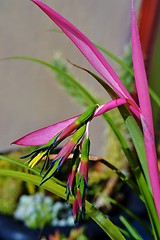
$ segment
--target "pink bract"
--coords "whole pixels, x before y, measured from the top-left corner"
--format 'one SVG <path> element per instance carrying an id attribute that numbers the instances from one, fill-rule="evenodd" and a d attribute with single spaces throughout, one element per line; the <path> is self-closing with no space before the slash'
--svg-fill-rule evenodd
<path id="1" fill-rule="evenodd" d="M 23 146 L 35 146 L 42 145 L 47 143 L 57 134 L 73 122 L 77 117 L 77 116 L 57 123 L 51 125 L 40 129 L 32 132 L 24 136 L 13 142 L 11 143 L 14 144 L 15 144 Z"/>
<path id="2" fill-rule="evenodd" d="M 134 70 L 135 80 L 138 96 L 141 112 L 141 121 L 143 129 L 146 152 L 148 167 L 152 192 L 154 199 L 157 211 L 160 220 L 160 183 L 158 169 L 158 162 L 156 152 L 154 134 L 154 129 L 153 125 L 152 112 L 150 100 L 148 88 L 148 84 L 146 74 L 143 57 L 140 41 L 139 36 L 138 29 L 135 12 L 134 7 L 134 1 L 132 0 L 131 14 L 132 22 L 131 31 L 132 29 L 132 50 L 133 66 Z"/>

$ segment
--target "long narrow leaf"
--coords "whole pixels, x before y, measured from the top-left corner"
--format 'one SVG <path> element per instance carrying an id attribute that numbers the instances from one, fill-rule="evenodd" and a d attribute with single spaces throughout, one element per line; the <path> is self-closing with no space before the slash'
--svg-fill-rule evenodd
<path id="1" fill-rule="evenodd" d="M 133 239 L 139 240 L 143 240 L 143 239 L 137 231 L 125 217 L 121 216 L 120 215 L 120 219 L 122 223 L 123 223 L 126 228 L 130 233 Z"/>
<path id="2" fill-rule="evenodd" d="M 145 230 L 146 231 L 153 237 L 153 234 L 149 225 L 142 219 L 126 207 L 123 205 L 119 203 L 120 202 L 108 196 L 104 196 L 101 194 L 99 195 L 106 199 L 113 204 L 117 206 L 121 209 L 130 217 L 139 223 Z"/>
<path id="3" fill-rule="evenodd" d="M 22 161 L 11 158 L 4 155 L 0 155 L 0 159 L 4 160 L 16 165 L 24 168 L 33 172 L 34 174 L 39 175 L 39 171 L 35 170 L 37 169 L 32 169 L 27 165 L 22 162 Z"/>
<path id="4" fill-rule="evenodd" d="M 104 159 L 100 159 L 99 161 L 109 168 L 113 170 L 119 177 L 122 181 L 128 185 L 139 197 L 143 202 L 143 199 L 136 184 L 130 179 L 130 177 L 125 175 L 122 171 L 112 164 Z"/>
<path id="5" fill-rule="evenodd" d="M 34 167 L 34 168 L 29 167 L 28 165 L 23 162 L 22 161 L 11 158 L 4 155 L 0 155 L 0 159 L 7 161 L 13 164 L 17 164 L 15 165 L 22 167 L 32 173 L 39 176 L 40 175 L 39 170 L 39 169 Z M 53 180 L 58 184 L 62 186 L 64 186 L 64 182 L 63 182 L 58 179 L 54 177 L 52 177 L 52 181 Z"/>
<path id="6" fill-rule="evenodd" d="M 144 175 L 137 159 L 134 160 L 136 161 L 130 161 L 130 165 L 137 181 L 138 186 L 141 192 L 144 199 L 144 203 L 145 203 L 148 214 L 151 222 L 155 239 L 157 239 L 158 240 L 160 235 L 160 231 L 159 224 L 160 224 L 156 210 L 153 198 L 148 185 L 146 179 Z M 133 128 L 135 123 L 134 124 L 135 119 L 134 121 L 130 115 L 125 121 L 129 129 L 131 129 Z"/>
<path id="7" fill-rule="evenodd" d="M 133 64 L 135 80 L 138 96 L 139 101 L 142 114 L 145 118 L 150 129 L 152 136 L 154 136 L 153 124 L 152 119 L 152 114 L 150 101 L 148 89 L 148 84 L 145 69 L 140 41 L 139 36 L 137 23 L 134 9 L 133 2 L 132 0 L 132 12 L 131 10 L 132 23 L 131 27 L 132 33 L 132 52 Z"/>
<path id="8" fill-rule="evenodd" d="M 86 203 L 87 211 L 88 215 L 105 231 L 110 238 L 110 239 L 115 240 L 125 240 L 124 236 L 123 236 L 115 225 L 106 217 L 105 216 L 102 212 L 96 209 L 92 204 L 88 203 Z"/>
<path id="9" fill-rule="evenodd" d="M 147 162 L 146 158 L 145 149 L 144 139 L 141 131 L 138 125 L 135 120 L 131 117 L 128 117 L 126 120 L 126 124 L 130 134 L 139 158 L 141 166 L 143 170 L 148 186 L 150 189 L 151 190 L 150 182 L 149 178 Z"/>
<path id="10" fill-rule="evenodd" d="M 92 203 L 86 202 L 86 210 L 88 215 L 102 228 L 111 239 L 116 240 L 125 240 L 125 239 L 116 226 L 102 213 L 91 204 Z M 8 170 L 1 170 L 0 168 L 0 175 L 3 176 L 8 176 L 17 178 L 27 182 L 30 182 L 34 184 L 39 186 L 41 179 L 40 177 L 25 173 L 16 171 Z M 61 186 L 53 181 L 51 180 L 45 183 L 44 183 L 42 187 L 47 190 L 51 192 L 64 199 L 66 199 L 65 188 L 66 187 Z M 72 201 L 72 197 L 68 200 L 71 202 Z"/>
<path id="11" fill-rule="evenodd" d="M 158 106 L 159 108 L 160 106 L 160 97 L 153 91 L 154 90 L 149 87 L 149 91 L 150 95 L 155 102 Z"/>
<path id="12" fill-rule="evenodd" d="M 132 23 L 131 30 L 132 28 L 132 48 L 133 64 L 135 76 L 136 85 L 137 89 L 139 102 L 142 115 L 142 119 L 141 120 L 143 128 L 146 151 L 147 160 L 151 186 L 154 200 L 159 218 L 160 220 L 160 203 L 159 205 L 160 197 L 160 182 L 158 170 L 158 164 L 155 146 L 153 121 L 152 117 L 152 113 L 150 100 L 148 88 L 148 84 L 145 69 L 140 41 L 139 36 L 138 29 L 134 7 L 133 0 L 132 1 L 132 7 L 131 11 Z"/>

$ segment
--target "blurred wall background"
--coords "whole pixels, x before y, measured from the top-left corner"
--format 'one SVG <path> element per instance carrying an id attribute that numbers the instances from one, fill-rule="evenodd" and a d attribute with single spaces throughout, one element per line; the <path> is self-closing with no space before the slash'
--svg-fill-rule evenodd
<path id="1" fill-rule="evenodd" d="M 84 110 L 81 106 L 65 93 L 63 89 L 56 81 L 53 73 L 48 69 L 36 63 L 20 60 L 13 60 L 9 61 L 0 61 L 0 107 L 1 111 L 0 122 L 0 152 L 11 148 L 10 143 L 14 140 L 31 131 L 51 124 L 80 113 Z M 53 31 L 55 25 L 43 14 L 41 10 L 28 0 L 14 0 L 14 5 L 12 0 L 0 0 L 0 58 L 18 55 L 35 57 L 47 61 L 51 62 L 57 52 L 61 52 L 64 58 L 68 58 L 73 62 L 83 66 L 90 67 L 84 58 L 64 35 Z M 67 18 L 92 40 L 107 48 L 115 54 L 121 56 L 124 50 L 124 46 L 128 43 L 130 31 L 130 1 L 126 0 L 91 0 L 65 0 L 44 0 L 44 2 L 52 7 Z M 97 154 L 102 154 L 103 150 L 103 143 L 105 136 L 103 129 L 105 125 L 101 119 L 96 119 L 92 125 L 92 130 L 91 134 L 92 142 L 92 153 Z M 86 85 L 88 89 L 92 88 L 94 92 L 98 89 L 97 96 L 106 98 L 102 89 L 97 87 L 97 83 L 86 74 L 72 67 L 72 71 L 78 79 Z M 137 10 L 141 2 L 137 0 L 136 4 Z"/>

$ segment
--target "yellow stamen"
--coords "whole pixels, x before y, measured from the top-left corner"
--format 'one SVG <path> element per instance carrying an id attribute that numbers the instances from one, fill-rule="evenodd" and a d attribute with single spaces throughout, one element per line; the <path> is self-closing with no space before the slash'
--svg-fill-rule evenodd
<path id="1" fill-rule="evenodd" d="M 30 162 L 28 166 L 32 168 L 39 163 L 39 162 L 43 156 L 44 156 L 45 152 L 41 152 L 37 154 Z"/>

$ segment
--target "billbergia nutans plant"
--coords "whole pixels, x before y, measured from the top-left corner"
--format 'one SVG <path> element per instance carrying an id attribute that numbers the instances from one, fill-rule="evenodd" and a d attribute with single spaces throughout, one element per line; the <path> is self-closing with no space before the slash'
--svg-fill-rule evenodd
<path id="1" fill-rule="evenodd" d="M 139 36 L 137 22 L 134 7 L 134 0 L 131 1 L 131 41 L 132 57 L 135 85 L 137 90 L 138 102 L 134 100 L 131 95 L 124 86 L 121 80 L 99 50 L 88 38 L 66 19 L 55 11 L 43 3 L 37 0 L 30 0 L 35 4 L 46 14 L 75 45 L 92 66 L 98 75 L 82 67 L 76 66 L 80 69 L 86 71 L 95 78 L 110 95 L 112 100 L 108 101 L 102 105 L 95 102 L 85 112 L 49 126 L 30 133 L 13 142 L 13 144 L 24 146 L 39 146 L 36 150 L 21 158 L 28 158 L 28 167 L 31 169 L 43 161 L 43 164 L 40 172 L 41 180 L 38 184 L 37 179 L 32 178 L 34 182 L 66 199 L 73 204 L 73 213 L 76 224 L 86 213 L 96 221 L 111 239 L 125 239 L 120 230 L 110 222 L 110 220 L 88 203 L 86 199 L 86 193 L 88 185 L 88 163 L 90 156 L 90 125 L 95 117 L 104 116 L 109 111 L 115 108 L 118 108 L 122 116 L 130 134 L 135 149 L 137 154 L 136 157 L 127 145 L 121 133 L 114 126 L 108 117 L 108 121 L 119 140 L 122 148 L 128 160 L 135 181 L 132 185 L 132 179 L 128 180 L 124 177 L 123 179 L 138 195 L 145 205 L 150 222 L 151 232 L 151 236 L 155 239 L 160 239 L 160 183 L 154 133 L 154 129 L 152 117 L 152 111 L 145 68 L 143 58 Z M 53 183 L 55 174 L 63 167 L 64 162 L 68 162 L 68 157 L 73 154 L 71 170 L 68 176 L 66 187 L 60 186 L 56 189 L 52 189 L 52 184 L 56 187 L 58 183 Z M 59 146 L 66 138 L 67 141 L 60 150 L 57 155 L 52 158 L 50 156 L 53 150 Z M 135 230 L 132 234 L 133 239 L 142 239 Z"/>

